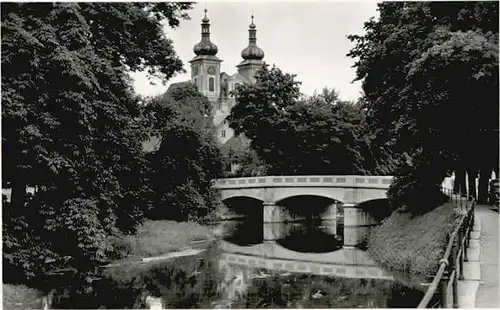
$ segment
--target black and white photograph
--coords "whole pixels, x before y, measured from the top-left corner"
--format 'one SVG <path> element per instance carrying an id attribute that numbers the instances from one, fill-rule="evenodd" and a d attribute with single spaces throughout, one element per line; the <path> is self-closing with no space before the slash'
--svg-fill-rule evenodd
<path id="1" fill-rule="evenodd" d="M 202 1 L 196 2 L 160 1 L 1 1 L 1 53 L 2 309 L 199 309 L 500 308 L 499 229 L 500 224 L 499 143 L 499 1 L 447 1 L 306 0 Z"/>

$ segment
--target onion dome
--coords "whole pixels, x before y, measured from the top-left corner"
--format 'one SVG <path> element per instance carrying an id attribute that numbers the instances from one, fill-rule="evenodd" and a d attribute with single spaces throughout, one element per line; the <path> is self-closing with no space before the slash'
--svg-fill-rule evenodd
<path id="1" fill-rule="evenodd" d="M 264 58 L 264 54 L 263 50 L 259 48 L 256 44 L 256 27 L 253 21 L 254 16 L 252 14 L 251 18 L 252 20 L 250 25 L 249 26 L 249 44 L 241 53 L 242 58 L 245 60 L 261 60 Z"/>
<path id="2" fill-rule="evenodd" d="M 202 26 L 202 34 L 201 32 L 202 37 L 201 41 L 194 46 L 193 49 L 194 53 L 199 56 L 203 55 L 207 55 L 212 56 L 216 55 L 218 51 L 218 47 L 213 43 L 210 40 L 210 25 L 209 21 L 210 21 L 206 14 L 208 9 L 204 9 L 205 15 L 202 21 L 201 28 Z"/>

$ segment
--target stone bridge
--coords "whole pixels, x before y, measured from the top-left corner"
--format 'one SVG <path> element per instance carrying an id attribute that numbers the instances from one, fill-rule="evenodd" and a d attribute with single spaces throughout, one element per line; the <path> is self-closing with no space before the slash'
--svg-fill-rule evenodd
<path id="1" fill-rule="evenodd" d="M 273 176 L 238 178 L 222 179 L 214 180 L 213 187 L 219 189 L 223 200 L 235 197 L 246 197 L 253 198 L 268 203 L 276 203 L 284 199 L 296 196 L 311 195 L 324 197 L 347 204 L 359 204 L 366 201 L 377 199 L 386 199 L 386 192 L 392 181 L 393 176 L 360 176 L 347 175 L 343 176 Z"/>
<path id="2" fill-rule="evenodd" d="M 344 214 L 344 247 L 354 247 L 362 243 L 371 226 L 379 223 L 366 213 L 360 205 L 370 201 L 387 199 L 386 193 L 392 181 L 393 176 L 357 176 L 353 175 L 335 176 L 328 176 L 273 176 L 238 178 L 222 179 L 214 180 L 213 187 L 219 190 L 222 200 L 226 201 L 232 198 L 243 197 L 261 201 L 263 209 L 264 235 L 264 240 L 276 240 L 281 238 L 283 234 L 278 225 L 271 224 L 291 220 L 286 208 L 279 203 L 291 197 L 304 196 L 317 196 L 327 198 L 332 201 L 321 216 L 322 220 L 337 220 L 337 204 L 341 202 Z"/>

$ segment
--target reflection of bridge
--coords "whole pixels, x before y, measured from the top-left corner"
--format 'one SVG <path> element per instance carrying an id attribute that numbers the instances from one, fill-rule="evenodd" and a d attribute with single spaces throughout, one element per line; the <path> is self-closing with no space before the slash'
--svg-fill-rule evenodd
<path id="1" fill-rule="evenodd" d="M 325 275 L 352 278 L 367 278 L 392 279 L 392 276 L 378 267 L 368 256 L 366 252 L 356 249 L 344 249 L 326 253 L 301 253 L 289 250 L 281 246 L 275 242 L 267 242 L 257 245 L 244 247 L 235 245 L 227 242 L 221 242 L 222 255 L 221 260 L 222 265 L 234 265 L 253 268 L 260 268 L 290 272 L 300 272 L 318 275 Z"/>
<path id="2" fill-rule="evenodd" d="M 260 201 L 263 207 L 264 239 L 269 240 L 275 240 L 281 238 L 282 234 L 276 225 L 269 224 L 282 222 L 289 219 L 288 210 L 282 205 L 285 199 L 301 196 L 315 196 L 327 198 L 332 201 L 322 216 L 324 220 L 337 219 L 337 202 L 341 202 L 344 213 L 344 246 L 348 248 L 358 245 L 362 242 L 369 230 L 370 226 L 377 225 L 376 221 L 363 210 L 362 205 L 370 201 L 383 200 L 387 199 L 386 193 L 392 180 L 392 176 L 266 176 L 262 177 L 236 178 L 215 180 L 213 187 L 219 190 L 223 201 L 227 201 L 233 198 L 245 198 Z"/>

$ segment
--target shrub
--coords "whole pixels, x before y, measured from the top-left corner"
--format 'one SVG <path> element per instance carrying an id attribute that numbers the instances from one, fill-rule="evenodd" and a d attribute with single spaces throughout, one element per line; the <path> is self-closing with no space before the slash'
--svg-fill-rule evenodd
<path id="1" fill-rule="evenodd" d="M 387 193 L 391 208 L 395 210 L 402 208 L 414 214 L 423 214 L 441 205 L 447 201 L 447 197 L 441 191 L 441 185 L 447 172 L 445 157 L 440 155 L 426 154 L 420 152 L 410 159 L 405 163 L 401 164 L 397 171 L 394 179 Z"/>

